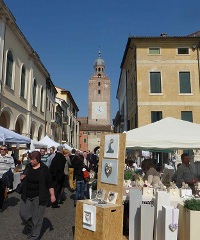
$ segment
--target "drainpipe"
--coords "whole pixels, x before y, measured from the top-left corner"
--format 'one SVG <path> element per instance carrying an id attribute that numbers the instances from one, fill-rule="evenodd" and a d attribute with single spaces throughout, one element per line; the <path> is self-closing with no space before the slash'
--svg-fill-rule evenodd
<path id="1" fill-rule="evenodd" d="M 200 42 L 196 45 L 193 45 L 192 47 L 193 51 L 197 50 L 197 60 L 198 70 L 199 84 L 199 92 L 200 90 L 200 61 L 199 56 Z"/>
<path id="2" fill-rule="evenodd" d="M 200 42 L 197 47 L 197 57 L 198 65 L 198 69 L 199 83 L 199 91 L 200 89 L 200 65 L 199 54 Z"/>
<path id="3" fill-rule="evenodd" d="M 5 41 L 6 31 L 7 27 L 6 29 L 6 25 L 4 22 L 4 35 L 3 44 L 3 48 L 2 52 L 3 50 L 2 65 L 1 79 L 0 88 L 0 95 L 1 93 L 0 98 L 0 107 L 1 109 L 1 104 L 2 90 L 4 75 L 4 67 L 5 61 L 4 63 L 5 57 Z"/>
<path id="4" fill-rule="evenodd" d="M 46 132 L 47 124 L 47 120 L 46 122 L 47 114 L 47 90 L 49 89 L 50 81 L 50 77 L 47 77 L 46 80 L 46 87 L 45 102 L 45 109 L 44 114 L 45 128 L 45 137 L 47 132 L 47 130 Z"/>

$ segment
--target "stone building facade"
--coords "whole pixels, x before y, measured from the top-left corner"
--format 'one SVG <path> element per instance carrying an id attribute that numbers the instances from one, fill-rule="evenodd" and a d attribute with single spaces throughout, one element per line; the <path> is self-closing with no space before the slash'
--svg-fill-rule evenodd
<path id="1" fill-rule="evenodd" d="M 200 31 L 186 36 L 169 36 L 162 34 L 158 37 L 129 37 L 125 49 L 121 65 L 121 74 L 119 80 L 117 95 L 119 102 L 119 109 L 114 121 L 116 132 L 122 132 L 149 124 L 167 117 L 172 117 L 200 124 L 200 60 L 199 56 L 200 44 Z M 179 161 L 182 151 L 175 151 Z M 194 158 L 199 159 L 195 152 Z M 191 151 L 188 151 L 190 155 L 194 155 Z"/>
<path id="2" fill-rule="evenodd" d="M 56 87 L 57 92 L 56 96 L 58 100 L 59 99 L 65 101 L 67 105 L 66 110 L 67 111 L 63 111 L 62 130 L 62 142 L 65 143 L 74 148 L 79 148 L 79 122 L 77 118 L 77 116 L 79 109 L 70 92 L 70 91 L 67 90 L 59 87 Z"/>
<path id="3" fill-rule="evenodd" d="M 59 88 L 58 89 L 58 93 L 52 81 L 50 74 L 41 61 L 39 56 L 30 44 L 19 28 L 13 15 L 5 4 L 3 0 L 0 0 L 0 125 L 9 129 L 38 141 L 47 135 L 54 140 L 60 143 L 66 143 L 71 146 L 77 148 L 79 147 L 79 127 L 77 117 L 78 108 L 70 92 Z M 63 95 L 66 95 L 63 99 Z"/>
<path id="4" fill-rule="evenodd" d="M 159 37 L 129 37 L 121 64 L 121 75 L 119 81 L 119 86 L 117 95 L 120 103 L 120 107 L 119 111 L 122 116 L 122 120 L 126 119 L 126 129 L 121 129 L 122 131 L 136 128 L 142 126 L 169 116 L 179 119 L 191 121 L 196 123 L 200 123 L 200 92 L 199 94 L 200 84 L 199 60 L 200 36 L 193 34 L 189 36 L 177 37 L 169 37 L 164 34 Z M 123 120 L 120 124 L 124 124 Z"/>
<path id="5" fill-rule="evenodd" d="M 51 122 L 51 118 L 54 113 L 53 108 L 54 110 L 56 90 L 48 72 L 41 61 L 38 55 L 31 46 L 17 25 L 14 17 L 3 1 L 0 1 L 0 125 L 16 132 L 20 134 L 25 135 L 35 140 L 39 140 L 47 134 L 52 135 Z"/>

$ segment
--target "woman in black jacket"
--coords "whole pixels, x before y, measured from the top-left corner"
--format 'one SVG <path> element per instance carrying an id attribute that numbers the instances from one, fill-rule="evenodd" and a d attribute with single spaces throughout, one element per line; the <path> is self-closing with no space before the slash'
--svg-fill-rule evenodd
<path id="1" fill-rule="evenodd" d="M 45 211 L 48 202 L 50 197 L 52 203 L 56 201 L 50 173 L 48 168 L 45 164 L 41 162 L 41 155 L 39 151 L 33 151 L 30 155 L 30 163 L 27 165 L 23 175 L 21 175 L 21 180 L 23 181 L 23 185 L 21 199 L 20 212 L 20 216 L 26 227 L 28 231 L 28 238 L 32 240 L 38 239 L 41 229 Z"/>

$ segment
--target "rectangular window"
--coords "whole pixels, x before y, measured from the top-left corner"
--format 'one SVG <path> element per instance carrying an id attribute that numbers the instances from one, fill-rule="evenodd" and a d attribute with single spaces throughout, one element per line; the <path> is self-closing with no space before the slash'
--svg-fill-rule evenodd
<path id="1" fill-rule="evenodd" d="M 87 135 L 87 132 L 86 131 L 82 131 L 84 132 L 82 133 Z"/>
<path id="2" fill-rule="evenodd" d="M 180 89 L 180 93 L 191 93 L 191 89 L 190 76 L 190 72 L 179 72 L 179 81 Z"/>
<path id="3" fill-rule="evenodd" d="M 186 121 L 193 122 L 193 120 L 192 111 L 181 111 L 181 119 Z"/>
<path id="4" fill-rule="evenodd" d="M 84 138 L 83 141 L 85 144 L 87 141 L 87 139 Z"/>
<path id="5" fill-rule="evenodd" d="M 162 111 L 151 111 L 151 122 L 153 123 L 162 119 Z"/>
<path id="6" fill-rule="evenodd" d="M 101 132 L 97 132 L 97 138 L 100 138 L 101 136 Z"/>
<path id="7" fill-rule="evenodd" d="M 149 48 L 149 54 L 156 55 L 160 55 L 160 48 Z"/>
<path id="8" fill-rule="evenodd" d="M 189 48 L 178 48 L 178 54 L 189 54 Z"/>
<path id="9" fill-rule="evenodd" d="M 150 72 L 150 93 L 161 93 L 161 73 L 159 72 Z"/>
<path id="10" fill-rule="evenodd" d="M 98 90 L 98 94 L 101 94 L 101 90 Z"/>

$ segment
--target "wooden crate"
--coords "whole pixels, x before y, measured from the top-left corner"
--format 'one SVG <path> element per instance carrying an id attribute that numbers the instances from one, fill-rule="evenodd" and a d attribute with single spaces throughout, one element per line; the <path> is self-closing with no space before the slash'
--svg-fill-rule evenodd
<path id="1" fill-rule="evenodd" d="M 85 239 L 90 240 L 122 240 L 123 238 L 122 225 L 123 227 L 123 205 L 114 204 L 112 205 L 100 205 L 96 206 L 96 231 L 94 232 L 83 228 L 83 204 L 95 205 L 88 200 L 79 200 L 81 201 L 77 201 L 76 210 L 75 236 L 74 240 L 81 240 Z"/>

